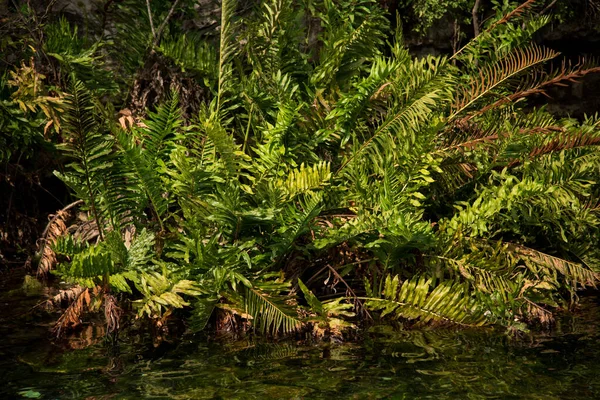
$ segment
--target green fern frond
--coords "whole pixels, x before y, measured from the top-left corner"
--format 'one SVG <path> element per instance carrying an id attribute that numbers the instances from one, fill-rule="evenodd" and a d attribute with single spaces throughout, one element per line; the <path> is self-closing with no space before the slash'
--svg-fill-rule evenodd
<path id="1" fill-rule="evenodd" d="M 428 58 L 428 59 L 415 62 L 409 65 L 399 77 L 395 79 L 392 90 L 398 99 L 397 104 L 389 110 L 377 125 L 373 133 L 364 142 L 354 144 L 359 147 L 353 152 L 337 171 L 335 175 L 339 175 L 349 163 L 353 162 L 376 144 L 388 150 L 395 149 L 408 152 L 413 147 L 420 127 L 434 117 L 433 111 L 448 101 L 450 82 L 449 77 L 444 72 L 445 59 Z M 419 69 L 419 73 L 410 73 Z"/>
<path id="2" fill-rule="evenodd" d="M 463 278 L 476 290 L 486 294 L 501 293 L 505 293 L 514 294 L 519 292 L 522 287 L 523 279 L 523 273 L 515 272 L 517 264 L 515 260 L 507 264 L 506 258 L 502 259 L 496 253 L 474 252 L 465 255 L 462 250 L 454 247 L 448 250 L 457 254 L 436 255 L 432 255 L 427 258 L 437 261 L 433 264 L 439 267 L 440 263 L 445 269 L 455 272 L 449 276 L 459 276 Z M 489 260 L 482 261 L 482 257 L 490 257 Z M 503 251 L 505 246 L 498 250 Z"/>
<path id="3" fill-rule="evenodd" d="M 422 324 L 433 321 L 442 322 L 448 322 L 460 325 L 471 326 L 481 326 L 487 322 L 483 311 L 479 304 L 472 298 L 465 285 L 451 281 L 444 281 L 432 288 L 433 279 L 422 276 L 416 276 L 401 283 L 398 276 L 387 276 L 385 282 L 382 298 L 367 298 L 365 304 L 368 309 L 381 312 L 382 317 L 389 315 L 394 318 L 403 318 L 411 320 L 419 320 Z"/>
<path id="4" fill-rule="evenodd" d="M 353 90 L 349 93 L 344 93 L 337 102 L 335 108 L 327 115 L 326 120 L 334 119 L 337 127 L 341 132 L 342 136 L 341 145 L 343 146 L 350 139 L 350 135 L 352 131 L 358 124 L 359 115 L 364 115 L 364 112 L 372 101 L 383 95 L 387 86 L 392 84 L 389 80 L 390 76 L 399 68 L 401 64 L 395 61 L 389 61 L 385 58 L 381 57 L 377 57 L 372 64 L 369 76 L 364 78 L 353 85 Z"/>
<path id="5" fill-rule="evenodd" d="M 291 170 L 285 180 L 280 180 L 277 185 L 285 190 L 289 197 L 292 198 L 299 194 L 305 193 L 312 190 L 321 188 L 328 184 L 331 177 L 330 164 L 326 162 L 321 162 L 312 166 L 306 166 L 303 162 L 298 169 Z"/>
<path id="6" fill-rule="evenodd" d="M 324 33 L 322 37 L 323 45 L 320 56 L 320 61 L 311 75 L 310 80 L 313 87 L 321 89 L 329 87 L 334 81 L 337 86 L 347 82 L 361 70 L 360 65 L 365 61 L 371 59 L 380 53 L 380 47 L 383 43 L 383 28 L 387 25 L 380 8 L 374 7 L 367 13 L 360 3 L 350 5 L 350 10 L 335 6 L 331 3 L 325 3 L 329 15 L 325 20 Z"/>
<path id="7" fill-rule="evenodd" d="M 215 185 L 223 179 L 222 175 L 209 158 L 213 158 L 206 155 L 204 155 L 205 151 L 201 151 L 202 156 L 190 157 L 190 153 L 197 154 L 196 152 L 179 146 L 176 150 L 171 153 L 170 168 L 165 168 L 164 172 L 169 178 L 169 185 L 174 197 L 182 209 L 185 217 L 193 219 L 193 216 L 200 216 L 207 215 L 208 204 L 205 197 L 214 191 Z"/>
<path id="8" fill-rule="evenodd" d="M 123 157 L 121 170 L 129 170 L 128 176 L 124 177 L 128 184 L 127 188 L 131 193 L 134 189 L 143 196 L 138 196 L 136 209 L 134 204 L 128 204 L 131 211 L 142 210 L 149 204 L 162 230 L 163 226 L 163 219 L 168 207 L 169 201 L 164 195 L 165 191 L 159 173 L 160 166 L 169 161 L 171 152 L 176 148 L 176 140 L 181 137 L 181 127 L 183 123 L 177 94 L 173 92 L 168 100 L 163 104 L 159 106 L 156 112 L 151 112 L 145 122 L 145 127 L 138 132 L 139 138 L 124 131 L 117 131 L 115 136 L 121 148 Z M 112 185 L 120 190 L 121 194 L 116 198 L 118 202 L 123 203 L 128 199 L 133 200 L 132 196 L 126 196 L 127 192 L 122 186 Z"/>
<path id="9" fill-rule="evenodd" d="M 130 186 L 135 187 L 144 194 L 160 225 L 162 226 L 162 218 L 167 210 L 168 204 L 167 199 L 163 196 L 164 188 L 157 171 L 157 163 L 146 154 L 143 148 L 135 143 L 135 138 L 126 132 L 122 131 L 116 133 L 115 136 L 122 150 L 123 161 L 124 167 L 131 171 L 131 175 L 129 181 Z M 146 201 L 144 201 L 141 208 L 145 207 Z"/>
<path id="10" fill-rule="evenodd" d="M 68 278 L 96 278 L 112 274 L 117 272 L 117 267 L 113 261 L 110 253 L 106 251 L 105 246 L 100 245 L 89 246 L 82 251 L 74 255 L 70 263 L 61 263 L 57 269 L 57 273 Z"/>
<path id="11" fill-rule="evenodd" d="M 100 231 L 100 237 L 103 238 L 104 223 L 102 217 L 102 208 L 100 196 L 103 174 L 112 167 L 112 161 L 110 157 L 113 143 L 110 139 L 98 132 L 97 128 L 98 124 L 95 118 L 94 105 L 90 94 L 81 82 L 75 81 L 72 86 L 71 93 L 66 103 L 66 111 L 63 117 L 63 128 L 67 137 L 67 141 L 59 147 L 70 157 L 75 161 L 67 166 L 72 170 L 64 174 L 55 172 L 55 174 L 69 185 L 91 210 L 95 221 Z"/>
<path id="12" fill-rule="evenodd" d="M 300 327 L 301 323 L 299 319 L 295 316 L 295 312 L 280 299 L 273 295 L 269 295 L 263 291 L 256 287 L 246 287 L 244 294 L 245 309 L 247 314 L 253 316 L 253 324 L 260 332 L 275 334 L 279 332 L 285 334 L 291 333 Z"/>
<path id="13" fill-rule="evenodd" d="M 218 62 L 218 78 L 216 92 L 216 97 L 212 106 L 212 112 L 216 115 L 218 120 L 222 122 L 224 114 L 225 93 L 232 84 L 233 77 L 232 70 L 232 62 L 234 57 L 237 53 L 237 44 L 235 40 L 235 35 L 233 19 L 236 9 L 237 1 L 233 0 L 222 0 L 221 5 L 221 15 L 220 36 Z"/>
<path id="14" fill-rule="evenodd" d="M 303 76 L 307 72 L 308 64 L 300 49 L 299 45 L 304 38 L 304 25 L 301 21 L 304 11 L 304 4 L 288 0 L 270 0 L 262 3 L 262 9 L 255 22 L 256 28 L 251 24 L 246 34 L 248 58 L 253 67 L 252 79 L 256 79 L 262 87 L 268 90 L 274 89 L 272 77 L 278 73 L 289 74 L 295 76 Z"/>
<path id="15" fill-rule="evenodd" d="M 84 242 L 80 242 L 75 239 L 73 235 L 68 234 L 57 237 L 51 247 L 54 252 L 56 253 L 70 258 L 81 252 L 89 246 Z"/>
<path id="16" fill-rule="evenodd" d="M 323 193 L 319 192 L 308 192 L 304 195 L 297 198 L 297 204 L 290 204 L 286 206 L 278 216 L 281 226 L 278 230 L 277 239 L 272 242 L 270 246 L 273 250 L 274 255 L 277 260 L 288 252 L 298 238 L 309 231 L 311 225 L 322 209 L 323 205 Z"/>
<path id="17" fill-rule="evenodd" d="M 210 141 L 214 149 L 215 154 L 213 155 L 214 163 L 220 163 L 228 175 L 235 175 L 239 173 L 246 157 L 244 155 L 240 150 L 240 146 L 236 144 L 232 135 L 226 131 L 224 127 L 217 121 L 213 117 L 203 122 L 202 129 L 206 136 L 207 141 Z M 216 155 L 220 156 L 217 159 Z"/>
<path id="18" fill-rule="evenodd" d="M 178 136 L 183 123 L 182 114 L 179 103 L 178 92 L 172 91 L 168 99 L 163 104 L 159 105 L 156 111 L 148 113 L 148 117 L 144 122 L 145 127 L 141 129 L 140 135 L 141 143 L 148 155 L 151 162 L 160 159 L 164 160 L 168 158 L 169 152 L 173 149 L 174 141 Z"/>
<path id="19" fill-rule="evenodd" d="M 142 268 L 148 264 L 154 256 L 155 235 L 144 227 L 133 240 L 127 250 L 127 270 L 134 270 Z"/>
<path id="20" fill-rule="evenodd" d="M 451 58 L 472 63 L 483 54 L 493 57 L 495 52 L 505 54 L 503 51 L 508 51 L 530 41 L 534 33 L 550 22 L 550 17 L 543 15 L 534 15 L 535 10 L 541 3 L 537 0 L 528 0 L 512 9 L 509 9 L 502 17 L 491 21 L 486 29 L 473 39 L 469 41 L 452 56 Z"/>
<path id="21" fill-rule="evenodd" d="M 138 315 L 146 314 L 150 318 L 160 317 L 164 310 L 175 308 L 181 308 L 191 305 L 180 295 L 198 296 L 204 293 L 200 287 L 194 282 L 189 280 L 181 280 L 174 282 L 164 275 L 156 272 L 152 273 L 145 273 L 141 275 L 140 282 L 137 286 L 144 297 L 142 300 L 137 301 L 139 308 Z"/>
<path id="22" fill-rule="evenodd" d="M 207 86 L 212 88 L 217 79 L 217 54 L 214 46 L 196 35 L 184 34 L 174 37 L 166 37 L 161 40 L 159 47 L 159 51 L 167 57 L 174 61 L 183 71 L 191 71 L 199 75 L 204 81 Z"/>

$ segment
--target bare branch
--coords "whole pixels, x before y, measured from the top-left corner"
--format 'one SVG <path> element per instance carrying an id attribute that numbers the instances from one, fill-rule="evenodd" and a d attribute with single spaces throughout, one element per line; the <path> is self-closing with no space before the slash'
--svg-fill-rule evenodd
<path id="1" fill-rule="evenodd" d="M 153 20 L 150 3 L 150 0 L 146 0 L 148 15 L 149 20 L 153 38 L 154 41 L 156 41 L 156 32 L 154 26 Z"/>
<path id="2" fill-rule="evenodd" d="M 161 24 L 158 29 L 158 30 L 154 36 L 154 45 L 157 45 L 160 40 L 161 35 L 167 24 L 169 20 L 172 16 L 180 0 L 175 0 L 175 1 L 171 7 L 167 16 L 163 22 Z"/>

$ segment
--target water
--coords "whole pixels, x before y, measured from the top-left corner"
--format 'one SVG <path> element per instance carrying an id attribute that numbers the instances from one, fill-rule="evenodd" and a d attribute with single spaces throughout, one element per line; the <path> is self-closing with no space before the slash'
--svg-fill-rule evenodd
<path id="1" fill-rule="evenodd" d="M 372 330 L 360 343 L 325 346 L 245 341 L 211 341 L 204 337 L 188 337 L 155 347 L 148 336 L 130 336 L 115 348 L 103 344 L 101 327 L 90 326 L 59 344 L 48 339 L 48 328 L 52 315 L 45 319 L 26 313 L 40 298 L 35 292 L 28 298 L 21 292 L 11 292 L 6 288 L 19 286 L 22 277 L 11 276 L 3 278 L 0 297 L 0 399 L 34 398 L 45 399 L 330 399 L 338 398 L 373 399 L 477 399 L 482 398 L 513 399 L 600 399 L 600 301 L 596 295 L 583 296 L 581 307 L 575 314 L 563 317 L 552 331 L 533 335 L 515 340 L 492 330 L 439 330 L 403 332 L 382 327 Z"/>

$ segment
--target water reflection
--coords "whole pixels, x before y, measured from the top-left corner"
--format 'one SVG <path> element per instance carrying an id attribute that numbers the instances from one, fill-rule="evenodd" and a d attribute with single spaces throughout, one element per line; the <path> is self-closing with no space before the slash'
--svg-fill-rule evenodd
<path id="1" fill-rule="evenodd" d="M 25 316 L 1 321 L 0 372 L 5 384 L 0 389 L 0 398 L 87 399 L 140 398 L 173 399 L 216 399 L 245 398 L 278 399 L 306 398 L 315 399 L 349 398 L 364 399 L 394 398 L 403 399 L 447 399 L 490 398 L 563 399 L 600 398 L 600 339 L 598 331 L 600 308 L 596 297 L 584 297 L 581 309 L 575 314 L 561 319 L 554 330 L 515 340 L 493 331 L 440 330 L 400 332 L 384 327 L 373 328 L 360 344 L 321 346 L 299 346 L 294 343 L 258 343 L 247 341 L 216 343 L 201 337 L 191 337 L 155 348 L 150 338 L 134 337 L 116 347 L 107 346 L 99 340 L 102 331 L 94 328 L 83 331 L 65 344 L 52 344 L 46 337 L 47 326 Z"/>

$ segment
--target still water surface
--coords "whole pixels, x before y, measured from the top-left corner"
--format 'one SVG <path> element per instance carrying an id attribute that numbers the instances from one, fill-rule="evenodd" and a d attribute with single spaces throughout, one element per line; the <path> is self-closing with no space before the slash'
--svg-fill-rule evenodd
<path id="1" fill-rule="evenodd" d="M 536 334 L 520 340 L 513 340 L 498 332 L 481 330 L 471 331 L 442 330 L 402 332 L 382 328 L 369 333 L 362 343 L 333 345 L 329 349 L 318 346 L 301 346 L 294 343 L 212 342 L 202 337 L 186 337 L 176 342 L 155 347 L 149 338 L 133 337 L 122 341 L 117 348 L 108 347 L 100 340 L 94 341 L 94 328 L 90 327 L 67 341 L 54 343 L 48 339 L 48 322 L 26 313 L 40 298 L 9 290 L 20 284 L 14 276 L 4 277 L 0 290 L 0 399 L 38 398 L 43 399 L 335 399 L 473 399 L 486 398 L 509 399 L 600 399 L 600 301 L 596 295 L 583 296 L 581 308 L 574 314 L 562 317 L 552 331 Z"/>

